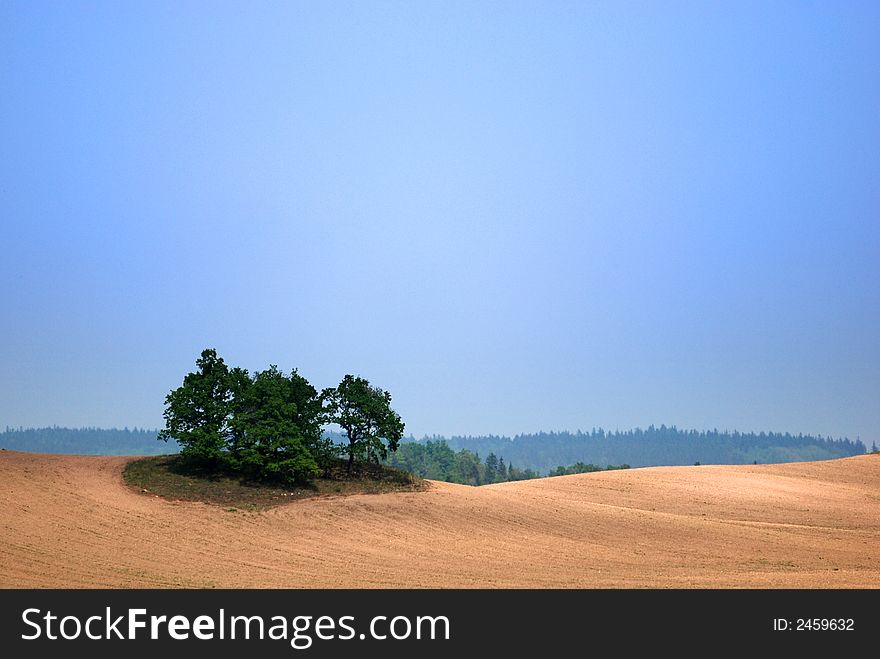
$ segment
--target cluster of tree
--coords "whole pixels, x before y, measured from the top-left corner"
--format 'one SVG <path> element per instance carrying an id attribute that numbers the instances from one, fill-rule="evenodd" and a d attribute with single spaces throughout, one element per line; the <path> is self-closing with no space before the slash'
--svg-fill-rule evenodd
<path id="1" fill-rule="evenodd" d="M 54 426 L 41 428 L 6 428 L 4 432 L 0 432 L 0 447 L 11 450 L 63 454 L 102 455 L 153 455 L 165 452 L 156 442 L 157 430 L 118 428 L 105 429 L 89 427 L 85 428 L 71 428 Z M 174 442 L 172 448 L 175 452 L 179 449 Z"/>
<path id="2" fill-rule="evenodd" d="M 407 442 L 401 443 L 396 453 L 387 457 L 387 464 L 410 472 L 423 478 L 477 486 L 492 483 L 530 479 L 539 477 L 538 473 L 529 469 L 520 469 L 491 453 L 482 462 L 478 453 L 464 449 L 454 452 L 445 441 L 429 441 L 423 442 Z"/>
<path id="3" fill-rule="evenodd" d="M 294 482 L 306 481 L 331 468 L 341 453 L 348 457 L 348 472 L 359 461 L 379 461 L 396 448 L 405 428 L 398 414 L 390 408 L 391 396 L 362 378 L 346 375 L 337 387 L 319 392 L 295 370 L 286 376 L 275 365 L 251 375 L 242 367 L 229 368 L 214 349 L 205 349 L 196 363 L 198 370 L 185 376 L 182 386 L 170 392 L 165 400 L 165 428 L 157 434 L 160 440 L 175 440 L 185 461 L 213 471 L 222 470 L 242 474 L 252 478 Z M 335 424 L 343 429 L 348 442 L 339 446 L 322 432 L 323 424 Z"/>
<path id="4" fill-rule="evenodd" d="M 665 465 L 693 465 L 697 460 L 703 464 L 743 464 L 822 460 L 864 454 L 867 447 L 859 440 L 824 438 L 820 436 L 773 433 L 745 433 L 713 430 L 709 431 L 681 430 L 673 426 L 650 426 L 646 429 L 610 432 L 598 428 L 588 432 L 542 432 L 511 437 L 491 436 L 446 438 L 435 436 L 413 441 L 423 444 L 429 441 L 445 440 L 453 450 L 465 449 L 485 455 L 491 452 L 521 466 L 544 474 L 558 465 L 569 465 L 579 462 L 597 464 L 629 464 L 635 467 Z"/>

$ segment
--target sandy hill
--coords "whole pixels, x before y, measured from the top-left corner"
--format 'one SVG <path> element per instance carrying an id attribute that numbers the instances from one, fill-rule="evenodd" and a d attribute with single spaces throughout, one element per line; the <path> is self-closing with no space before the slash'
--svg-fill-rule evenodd
<path id="1" fill-rule="evenodd" d="M 880 569 L 875 558 L 880 536 L 880 456 L 863 456 L 826 462 L 760 466 L 666 467 L 596 473 L 474 488 L 434 482 L 428 492 L 354 496 L 300 501 L 258 513 L 230 512 L 211 505 L 166 501 L 130 490 L 120 480 L 126 458 L 42 455 L 3 451 L 0 460 L 0 587 L 811 587 L 880 587 Z"/>

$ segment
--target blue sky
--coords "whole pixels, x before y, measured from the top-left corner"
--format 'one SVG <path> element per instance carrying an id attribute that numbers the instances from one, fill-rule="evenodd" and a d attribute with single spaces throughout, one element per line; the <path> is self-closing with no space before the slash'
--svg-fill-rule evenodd
<path id="1" fill-rule="evenodd" d="M 228 362 L 251 369 L 296 367 L 320 389 L 353 372 L 390 391 L 410 433 L 511 434 L 538 430 L 657 425 L 818 433 L 880 441 L 880 4 L 872 2 L 356 2 L 350 3 L 0 2 L 0 291 L 0 425 L 160 426 L 164 395 L 180 383 L 203 347 L 215 347 Z"/>

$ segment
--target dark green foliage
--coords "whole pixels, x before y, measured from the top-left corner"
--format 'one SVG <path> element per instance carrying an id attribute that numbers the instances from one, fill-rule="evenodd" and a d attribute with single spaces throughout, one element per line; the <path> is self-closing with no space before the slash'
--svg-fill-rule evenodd
<path id="1" fill-rule="evenodd" d="M 338 453 L 335 447 L 321 432 L 322 414 L 321 401 L 314 387 L 294 370 L 288 377 L 275 366 L 250 376 L 246 370 L 238 368 L 229 369 L 214 349 L 206 349 L 196 363 L 199 371 L 186 375 L 182 386 L 167 395 L 165 412 L 166 426 L 158 435 L 161 440 L 175 439 L 181 447 L 181 458 L 185 463 L 216 472 L 224 471 L 252 478 L 286 483 L 305 482 L 327 469 Z"/>
<path id="2" fill-rule="evenodd" d="M 181 448 L 181 456 L 184 460 L 219 468 L 224 461 L 226 449 L 231 440 L 232 398 L 232 383 L 240 374 L 231 377 L 228 367 L 213 349 L 205 349 L 196 363 L 199 371 L 185 375 L 183 385 L 166 395 L 164 417 L 167 425 L 159 434 L 159 438 L 166 441 L 170 438 L 176 439 Z"/>
<path id="3" fill-rule="evenodd" d="M 400 445 L 397 452 L 388 457 L 387 463 L 392 466 L 406 470 L 422 478 L 473 485 L 480 485 L 483 481 L 483 469 L 478 455 L 464 449 L 457 453 L 452 451 L 444 441 L 422 443 L 405 443 Z"/>
<path id="4" fill-rule="evenodd" d="M 318 394 L 312 387 L 300 385 L 303 378 L 294 371 L 289 378 L 272 365 L 268 370 L 256 373 L 252 379 L 244 377 L 237 383 L 233 400 L 232 437 L 227 460 L 233 470 L 264 479 L 295 482 L 309 480 L 318 474 L 318 465 L 307 444 L 301 424 L 307 424 L 311 421 L 303 411 Z"/>
<path id="5" fill-rule="evenodd" d="M 337 387 L 325 389 L 321 395 L 325 421 L 340 426 L 346 433 L 348 444 L 342 448 L 348 456 L 348 470 L 351 471 L 356 461 L 378 462 L 387 458 L 388 450 L 393 452 L 397 450 L 399 442 L 403 435 L 404 425 L 398 413 L 390 408 L 391 394 L 377 387 L 372 387 L 366 379 L 350 375 L 346 375 Z"/>
<path id="6" fill-rule="evenodd" d="M 452 474 L 458 479 L 453 481 L 475 486 L 485 484 L 491 482 L 486 478 L 485 469 L 480 461 L 479 455 L 468 451 L 462 450 L 455 454 Z"/>
<path id="7" fill-rule="evenodd" d="M 485 481 L 488 483 L 493 483 L 499 481 L 499 464 L 497 456 L 493 453 L 489 453 L 485 461 L 484 471 Z"/>

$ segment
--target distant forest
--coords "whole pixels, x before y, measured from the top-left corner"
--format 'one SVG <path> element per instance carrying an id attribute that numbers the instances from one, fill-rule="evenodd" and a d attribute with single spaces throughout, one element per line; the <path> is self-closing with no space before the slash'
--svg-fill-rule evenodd
<path id="1" fill-rule="evenodd" d="M 532 470 L 544 475 L 562 465 L 572 465 L 579 462 L 605 466 L 625 464 L 635 467 L 669 465 L 777 463 L 822 460 L 865 454 L 866 446 L 858 440 L 824 438 L 819 436 L 772 433 L 744 433 L 714 430 L 710 431 L 684 430 L 663 425 L 652 427 L 625 431 L 606 431 L 598 428 L 588 432 L 544 432 L 518 435 L 512 438 L 499 436 L 455 437 L 426 437 L 418 442 L 443 440 L 455 451 L 465 449 L 483 456 L 492 453 L 519 468 Z"/>
<path id="2" fill-rule="evenodd" d="M 23 451 L 46 453 L 102 455 L 118 456 L 123 455 L 157 455 L 177 452 L 179 448 L 175 441 L 171 440 L 167 443 L 157 441 L 158 430 L 132 428 L 117 429 L 48 427 L 44 428 L 11 428 L 7 426 L 5 432 L 0 433 L 0 448 Z"/>
<path id="3" fill-rule="evenodd" d="M 672 427 L 652 427 L 627 431 L 557 432 L 518 435 L 512 438 L 495 436 L 404 438 L 397 452 L 389 457 L 388 463 L 410 469 L 417 474 L 431 467 L 429 478 L 442 478 L 434 471 L 447 469 L 451 455 L 458 461 L 457 478 L 447 478 L 459 482 L 495 482 L 490 460 L 489 476 L 485 474 L 485 460 L 492 454 L 507 466 L 505 481 L 513 474 L 513 479 L 547 474 L 560 468 L 581 463 L 585 465 L 629 465 L 633 467 L 662 465 L 779 463 L 783 462 L 821 460 L 863 454 L 867 450 L 863 442 L 806 435 L 682 430 Z M 177 452 L 178 447 L 173 440 L 166 443 L 157 441 L 157 431 L 137 428 L 111 429 L 88 428 L 74 429 L 57 427 L 29 429 L 7 427 L 0 435 L 0 448 L 33 452 L 106 455 L 152 455 Z M 425 447 L 428 442 L 444 442 L 449 451 L 435 445 L 430 451 L 416 449 L 419 444 Z M 328 433 L 336 441 L 343 441 L 343 435 Z M 463 450 L 475 455 L 454 457 Z"/>
<path id="4" fill-rule="evenodd" d="M 423 442 L 412 441 L 401 443 L 397 451 L 388 455 L 386 463 L 397 468 L 403 469 L 423 478 L 476 486 L 495 483 L 539 478 L 545 475 L 556 476 L 629 468 L 629 465 L 609 465 L 605 467 L 580 462 L 565 466 L 561 465 L 546 474 L 541 474 L 531 469 L 521 469 L 490 452 L 482 462 L 477 453 L 464 449 L 454 452 L 444 440 L 428 440 Z"/>

